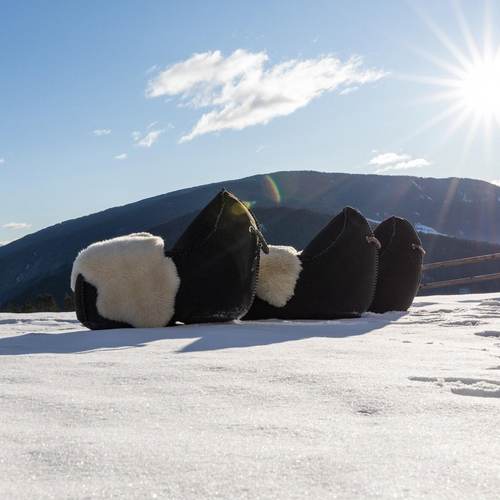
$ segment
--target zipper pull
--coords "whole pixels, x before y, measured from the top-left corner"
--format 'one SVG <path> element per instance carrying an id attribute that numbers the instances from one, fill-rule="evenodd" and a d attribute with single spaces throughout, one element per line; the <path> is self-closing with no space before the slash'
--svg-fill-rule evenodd
<path id="1" fill-rule="evenodd" d="M 249 228 L 249 232 L 254 232 L 256 235 L 259 241 L 261 248 L 264 253 L 265 254 L 269 254 L 269 248 L 266 239 L 258 228 L 250 224 Z"/>
<path id="2" fill-rule="evenodd" d="M 412 243 L 411 245 L 411 249 L 420 251 L 423 256 L 427 255 L 426 254 L 426 252 L 422 245 L 417 245 L 419 244 Z"/>
<path id="3" fill-rule="evenodd" d="M 369 244 L 373 244 L 379 251 L 381 248 L 381 244 L 379 240 L 373 235 L 370 235 L 366 236 L 366 240 Z"/>

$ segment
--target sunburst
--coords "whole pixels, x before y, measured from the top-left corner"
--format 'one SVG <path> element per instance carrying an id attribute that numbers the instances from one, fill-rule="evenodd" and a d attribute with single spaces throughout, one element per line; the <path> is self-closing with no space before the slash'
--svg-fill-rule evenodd
<path id="1" fill-rule="evenodd" d="M 482 42 L 478 43 L 477 38 L 472 35 L 461 6 L 458 2 L 454 2 L 456 16 L 462 33 L 464 50 L 459 47 L 439 26 L 422 11 L 417 11 L 428 27 L 450 54 L 450 61 L 444 60 L 431 53 L 415 49 L 420 54 L 436 66 L 440 71 L 440 76 L 414 76 L 409 79 L 434 86 L 435 90 L 423 100 L 441 103 L 443 108 L 417 131 L 412 135 L 417 135 L 447 120 L 450 124 L 445 133 L 446 140 L 460 129 L 467 128 L 464 144 L 464 152 L 469 149 L 471 143 L 477 136 L 479 129 L 483 128 L 486 144 L 490 144 L 493 132 L 500 132 L 500 46 L 493 43 L 491 24 L 491 16 L 488 8 L 485 9 L 485 19 Z"/>
<path id="2" fill-rule="evenodd" d="M 500 45 L 494 43 L 493 38 L 490 6 L 486 0 L 482 41 L 478 43 L 478 37 L 474 37 L 470 29 L 460 3 L 456 0 L 453 4 L 462 37 L 459 46 L 430 18 L 414 3 L 415 10 L 450 55 L 449 60 L 440 58 L 435 54 L 416 48 L 414 50 L 438 68 L 440 72 L 437 76 L 415 76 L 403 78 L 427 84 L 434 87 L 434 91 L 426 95 L 423 101 L 432 101 L 442 108 L 407 139 L 408 140 L 438 126 L 444 131 L 440 146 L 444 146 L 452 136 L 461 129 L 464 133 L 462 144 L 462 153 L 455 167 L 458 171 L 469 156 L 470 147 L 477 138 L 484 140 L 484 153 L 486 159 L 490 158 L 493 134 L 500 135 Z M 460 181 L 456 179 L 451 182 L 443 205 L 438 216 L 438 227 L 448 218 Z M 443 123 L 448 123 L 448 127 L 442 127 Z"/>

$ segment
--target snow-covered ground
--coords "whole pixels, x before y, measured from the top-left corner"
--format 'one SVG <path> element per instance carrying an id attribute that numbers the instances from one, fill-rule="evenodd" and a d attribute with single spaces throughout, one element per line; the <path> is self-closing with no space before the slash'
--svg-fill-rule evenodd
<path id="1" fill-rule="evenodd" d="M 367 315 L 361 319 L 324 322 L 258 322 L 239 324 L 202 325 L 146 330 L 86 331 L 70 313 L 20 315 L 0 314 L 0 498 L 308 498 L 498 498 L 500 490 L 500 294 L 419 298 L 408 314 Z"/>

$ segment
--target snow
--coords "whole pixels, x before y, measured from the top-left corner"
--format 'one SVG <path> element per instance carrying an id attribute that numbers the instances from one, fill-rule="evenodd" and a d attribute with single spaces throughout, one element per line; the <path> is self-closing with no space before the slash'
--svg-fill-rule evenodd
<path id="1" fill-rule="evenodd" d="M 420 223 L 416 223 L 414 226 L 417 232 L 429 234 L 440 235 L 445 235 L 445 234 L 439 232 L 433 228 Z"/>
<path id="2" fill-rule="evenodd" d="M 146 329 L 91 332 L 81 327 L 72 313 L 0 314 L 0 498 L 282 498 L 497 498 L 500 485 L 500 294 L 420 297 L 408 313 L 369 314 L 360 319 L 322 322 L 259 322 L 182 326 L 165 329 Z"/>
<path id="3" fill-rule="evenodd" d="M 414 224 L 414 226 L 415 230 L 420 233 L 423 233 L 437 235 L 448 236 L 444 233 L 440 233 L 435 229 L 431 227 L 418 222 Z M 371 218 L 367 218 L 368 222 L 374 227 L 375 227 L 382 222 L 381 221 L 376 219 Z"/>

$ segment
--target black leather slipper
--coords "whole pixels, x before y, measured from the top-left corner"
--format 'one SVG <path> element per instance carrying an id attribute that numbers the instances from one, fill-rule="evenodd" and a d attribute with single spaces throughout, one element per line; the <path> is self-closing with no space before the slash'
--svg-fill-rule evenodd
<path id="1" fill-rule="evenodd" d="M 260 251 L 262 247 L 266 250 L 255 220 L 243 203 L 230 193 L 223 189 L 195 218 L 171 250 L 166 251 L 164 239 L 147 233 L 137 233 L 95 243 L 80 252 L 73 265 L 71 284 L 75 294 L 77 318 L 88 328 L 95 329 L 134 327 L 163 327 L 177 322 L 188 323 L 226 321 L 240 318 L 248 311 L 254 298 Z"/>
<path id="2" fill-rule="evenodd" d="M 293 247 L 269 246 L 269 255 L 261 255 L 259 276 L 255 301 L 244 319 L 249 320 L 273 318 L 286 319 L 329 319 L 357 317 L 368 309 L 372 301 L 375 289 L 377 266 L 377 252 L 378 242 L 374 236 L 366 219 L 355 209 L 347 207 L 327 224 L 302 252 L 297 252 Z"/>
<path id="3" fill-rule="evenodd" d="M 422 272 L 423 257 L 425 253 L 420 238 L 410 222 L 405 219 L 397 217 L 392 217 L 379 224 L 374 233 L 381 244 L 379 255 L 379 268 L 375 296 L 370 308 L 371 312 L 383 313 L 389 311 L 405 311 L 410 307 L 419 288 Z"/>

